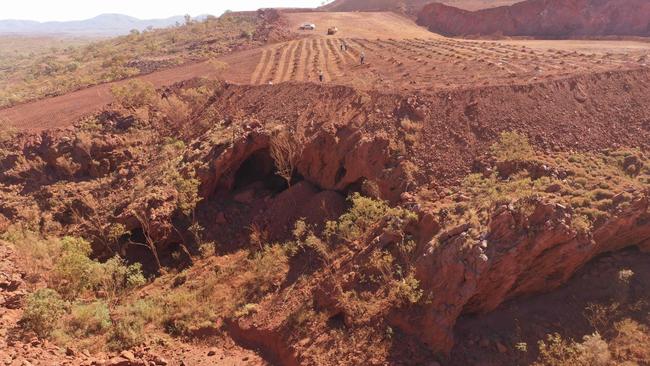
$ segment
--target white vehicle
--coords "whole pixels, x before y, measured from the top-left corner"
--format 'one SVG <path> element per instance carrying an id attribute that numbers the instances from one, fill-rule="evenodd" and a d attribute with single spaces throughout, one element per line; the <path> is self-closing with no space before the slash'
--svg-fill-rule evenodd
<path id="1" fill-rule="evenodd" d="M 299 28 L 302 30 L 312 30 L 312 31 L 316 29 L 316 25 L 312 23 L 305 23 Z"/>

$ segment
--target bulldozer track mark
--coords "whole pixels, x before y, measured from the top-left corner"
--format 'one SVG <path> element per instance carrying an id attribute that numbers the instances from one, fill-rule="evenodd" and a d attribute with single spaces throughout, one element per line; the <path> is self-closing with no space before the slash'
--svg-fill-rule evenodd
<path id="1" fill-rule="evenodd" d="M 283 46 L 282 51 L 278 60 L 277 65 L 276 72 L 274 76 L 274 83 L 280 83 L 284 81 L 287 81 L 286 76 L 288 68 L 291 64 L 290 57 L 292 50 L 294 46 L 294 41 L 287 43 Z"/>
<path id="2" fill-rule="evenodd" d="M 294 79 L 297 69 L 296 56 L 299 52 L 300 41 L 293 41 L 287 56 L 287 63 L 286 67 L 283 81 L 289 81 Z"/>
<path id="3" fill-rule="evenodd" d="M 360 54 L 355 48 L 355 46 L 353 46 L 351 41 L 346 39 L 346 40 L 342 41 L 345 42 L 347 46 L 345 51 L 343 51 L 343 53 L 344 57 L 349 58 L 351 63 L 355 64 L 359 61 L 358 59 L 358 55 Z"/>
<path id="4" fill-rule="evenodd" d="M 306 79 L 309 81 L 313 81 L 317 79 L 321 64 L 320 60 L 321 56 L 317 40 L 312 40 L 310 43 L 311 51 L 312 51 L 310 63 L 311 63 L 309 77 Z"/>
<path id="5" fill-rule="evenodd" d="M 313 46 L 313 41 L 314 40 L 310 39 L 305 42 L 306 56 L 302 59 L 301 64 L 304 64 L 304 72 L 303 81 L 310 81 L 312 73 L 313 65 L 313 57 L 314 53 Z"/>
<path id="6" fill-rule="evenodd" d="M 281 63 L 286 53 L 288 45 L 286 42 L 276 49 L 274 59 L 271 70 L 271 73 L 268 78 L 267 82 L 271 82 L 275 83 L 280 81 L 276 78 L 278 78 L 281 71 Z"/>
<path id="7" fill-rule="evenodd" d="M 326 44 L 325 40 L 321 39 L 318 43 L 318 46 L 320 50 L 320 55 L 321 69 L 323 72 L 325 81 L 332 81 L 333 76 L 336 72 L 337 67 L 335 61 L 331 62 L 331 52 Z"/>
<path id="8" fill-rule="evenodd" d="M 262 73 L 272 54 L 272 49 L 266 48 L 261 52 L 260 59 L 251 77 L 250 82 L 252 84 L 261 84 L 261 79 Z"/>
<path id="9" fill-rule="evenodd" d="M 305 81 L 305 75 L 306 69 L 304 60 L 308 58 L 306 44 L 308 43 L 304 40 L 301 40 L 299 49 L 294 60 L 296 68 L 295 72 L 294 79 L 298 81 Z"/>
<path id="10" fill-rule="evenodd" d="M 328 48 L 330 49 L 334 56 L 335 62 L 339 65 L 343 65 L 345 62 L 344 56 L 342 55 L 342 51 L 340 50 L 340 46 L 335 44 L 333 40 L 329 39 L 326 42 Z"/>
<path id="11" fill-rule="evenodd" d="M 262 72 L 258 80 L 257 84 L 262 84 L 267 83 L 270 81 L 270 77 L 274 61 L 275 55 L 277 51 L 277 48 L 273 48 L 270 50 L 270 54 L 267 60 L 264 65 Z"/>

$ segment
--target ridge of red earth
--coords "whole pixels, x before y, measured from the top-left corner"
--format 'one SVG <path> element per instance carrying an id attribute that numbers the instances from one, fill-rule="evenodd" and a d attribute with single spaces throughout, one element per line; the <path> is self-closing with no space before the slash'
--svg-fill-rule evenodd
<path id="1" fill-rule="evenodd" d="M 401 0 L 397 1 L 393 0 L 337 0 L 318 9 L 328 11 L 393 11 L 410 15 L 414 15 L 426 5 L 432 2 L 428 0 Z M 448 5 L 467 10 L 476 10 L 508 5 L 518 2 L 522 0 L 442 0 L 438 2 Z"/>
<path id="2" fill-rule="evenodd" d="M 422 8 L 417 17 L 417 23 L 427 27 L 433 32 L 451 36 L 486 35 L 525 36 L 544 38 L 594 37 L 607 36 L 650 36 L 650 2 L 642 0 L 527 0 L 513 5 L 474 11 L 461 9 L 441 3 L 432 3 Z"/>

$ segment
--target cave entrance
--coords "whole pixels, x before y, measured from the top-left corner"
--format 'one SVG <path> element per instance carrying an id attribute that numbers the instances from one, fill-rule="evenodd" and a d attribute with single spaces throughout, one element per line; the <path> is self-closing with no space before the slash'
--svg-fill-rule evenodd
<path id="1" fill-rule="evenodd" d="M 237 190 L 248 186 L 255 183 L 262 183 L 265 188 L 275 193 L 280 192 L 288 188 L 286 181 L 281 177 L 277 175 L 277 170 L 268 148 L 264 148 L 253 153 L 241 164 L 235 174 L 233 190 Z"/>

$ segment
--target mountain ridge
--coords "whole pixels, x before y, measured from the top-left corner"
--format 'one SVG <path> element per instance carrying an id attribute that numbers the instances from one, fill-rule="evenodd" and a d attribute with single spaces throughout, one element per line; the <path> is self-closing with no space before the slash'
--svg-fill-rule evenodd
<path id="1" fill-rule="evenodd" d="M 166 18 L 154 19 L 141 19 L 127 15 L 114 13 L 104 13 L 89 19 L 69 21 L 54 21 L 40 22 L 31 20 L 13 19 L 0 19 L 0 34 L 50 34 L 67 33 L 82 34 L 115 35 L 125 34 L 133 29 L 137 29 L 141 31 L 148 27 L 163 28 L 184 22 L 184 16 L 179 15 Z M 205 14 L 196 18 L 205 18 Z"/>

